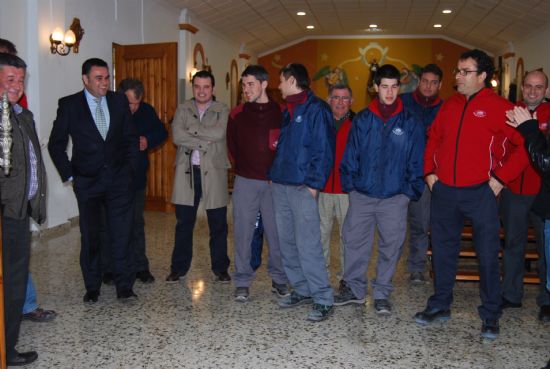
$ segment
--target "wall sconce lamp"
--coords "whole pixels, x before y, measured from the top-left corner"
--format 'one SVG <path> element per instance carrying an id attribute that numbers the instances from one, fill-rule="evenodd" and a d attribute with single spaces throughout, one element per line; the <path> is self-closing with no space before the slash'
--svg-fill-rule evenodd
<path id="1" fill-rule="evenodd" d="M 196 64 L 191 71 L 189 73 L 189 81 L 191 81 L 193 77 L 198 71 L 197 66 L 196 68 Z"/>
<path id="2" fill-rule="evenodd" d="M 55 28 L 49 38 L 50 40 L 50 50 L 52 54 L 56 54 L 64 56 L 68 55 L 72 49 L 74 53 L 78 53 L 79 49 L 79 45 L 82 38 L 84 34 L 84 29 L 81 27 L 79 18 L 74 17 L 71 25 L 68 30 L 64 33 L 60 27 Z"/>

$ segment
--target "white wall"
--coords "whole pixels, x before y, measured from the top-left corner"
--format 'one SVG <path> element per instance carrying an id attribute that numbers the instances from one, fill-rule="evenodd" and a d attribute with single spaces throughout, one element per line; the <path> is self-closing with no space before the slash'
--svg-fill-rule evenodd
<path id="1" fill-rule="evenodd" d="M 547 75 L 550 74 L 550 49 L 548 46 L 548 41 L 550 38 L 550 25 L 548 25 L 527 36 L 525 39 L 514 43 L 516 58 L 523 58 L 525 67 L 525 71 L 529 71 L 538 68 L 542 67 Z"/>
<path id="2" fill-rule="evenodd" d="M 112 65 L 112 43 L 133 44 L 168 42 L 178 42 L 180 46 L 178 65 L 180 78 L 187 79 L 192 66 L 192 51 L 196 42 L 201 42 L 217 82 L 216 90 L 218 100 L 228 104 L 230 99 L 229 91 L 225 87 L 225 74 L 230 71 L 231 60 L 236 59 L 241 73 L 243 64 L 238 58 L 240 46 L 230 42 L 183 11 L 161 0 L 0 0 L 0 37 L 8 39 L 17 44 L 19 55 L 28 63 L 26 88 L 30 110 L 34 113 L 38 133 L 42 146 L 48 177 L 48 218 L 45 227 L 49 228 L 65 223 L 71 218 L 78 215 L 77 204 L 71 187 L 62 184 L 46 150 L 46 146 L 56 112 L 58 99 L 82 89 L 81 64 L 90 57 L 100 57 Z M 49 48 L 49 35 L 55 27 L 68 28 L 74 17 L 78 17 L 85 32 L 78 55 L 72 53 L 67 56 L 51 55 Z M 200 29 L 195 35 L 178 29 L 178 23 L 191 23 Z M 187 81 L 185 90 L 187 99 L 191 96 L 190 85 Z"/>
<path id="3" fill-rule="evenodd" d="M 47 142 L 56 113 L 57 101 L 60 97 L 82 90 L 81 73 L 81 63 L 92 56 L 102 58 L 112 65 L 112 43 L 131 44 L 166 42 L 178 42 L 178 9 L 150 0 L 0 0 L 0 37 L 12 40 L 17 45 L 20 56 L 28 63 L 27 93 L 29 100 L 29 107 L 35 116 L 38 134 L 41 142 L 48 176 L 48 219 L 45 227 L 52 227 L 64 223 L 78 214 L 77 204 L 71 188 L 62 184 L 46 150 Z M 79 17 L 85 32 L 78 55 L 72 53 L 67 56 L 51 55 L 48 38 L 53 29 L 58 26 L 67 29 L 74 17 Z"/>

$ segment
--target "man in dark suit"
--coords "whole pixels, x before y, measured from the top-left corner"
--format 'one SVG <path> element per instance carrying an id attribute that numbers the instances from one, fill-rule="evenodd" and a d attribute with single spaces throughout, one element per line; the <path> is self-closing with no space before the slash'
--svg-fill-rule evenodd
<path id="1" fill-rule="evenodd" d="M 49 153 L 63 181 L 72 182 L 78 205 L 81 236 L 80 263 L 87 292 L 84 296 L 84 302 L 97 303 L 101 285 L 100 246 L 99 231 L 102 205 L 106 210 L 106 218 L 109 231 L 110 247 L 117 297 L 125 300 L 137 297 L 132 290 L 135 279 L 132 254 L 129 243 L 133 216 L 133 181 L 136 161 L 139 145 L 127 99 L 124 95 L 109 91 L 110 76 L 107 63 L 101 59 L 93 58 L 85 61 L 82 66 L 82 79 L 85 87 L 83 91 L 60 99 L 48 146 Z M 69 136 L 72 140 L 72 156 L 70 160 L 67 154 L 67 147 Z"/>

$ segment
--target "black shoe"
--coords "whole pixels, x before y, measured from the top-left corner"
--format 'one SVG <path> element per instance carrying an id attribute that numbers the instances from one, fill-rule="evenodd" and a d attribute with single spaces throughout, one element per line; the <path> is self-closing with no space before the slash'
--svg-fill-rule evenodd
<path id="1" fill-rule="evenodd" d="M 518 303 L 510 301 L 503 297 L 502 296 L 502 300 L 501 307 L 502 309 L 513 308 L 520 308 L 522 307 L 522 303 L 520 302 Z"/>
<path id="2" fill-rule="evenodd" d="M 145 284 L 153 283 L 155 280 L 154 276 L 151 274 L 149 270 L 144 270 L 136 273 L 136 278 Z"/>
<path id="3" fill-rule="evenodd" d="M 166 278 L 165 281 L 168 283 L 175 283 L 179 282 L 180 278 L 182 278 L 186 275 L 184 274 L 183 274 L 175 272 L 171 272 Z"/>
<path id="4" fill-rule="evenodd" d="M 549 360 L 546 366 L 540 369 L 550 369 L 550 360 Z"/>
<path id="5" fill-rule="evenodd" d="M 129 290 L 122 290 L 119 292 L 117 292 L 117 299 L 128 301 L 130 300 L 137 299 L 137 296 L 132 289 L 127 289 Z"/>
<path id="6" fill-rule="evenodd" d="M 365 298 L 357 298 L 349 287 L 343 279 L 340 282 L 338 294 L 334 296 L 334 306 L 341 306 L 349 304 L 360 304 L 360 305 L 365 303 Z"/>
<path id="7" fill-rule="evenodd" d="M 34 310 L 28 313 L 23 314 L 22 319 L 23 320 L 27 320 L 35 322 L 48 322 L 54 320 L 57 315 L 56 311 L 43 309 L 39 307 Z"/>
<path id="8" fill-rule="evenodd" d="M 102 279 L 103 284 L 111 286 L 115 284 L 114 278 L 114 274 L 109 272 L 103 274 Z"/>
<path id="9" fill-rule="evenodd" d="M 7 366 L 23 366 L 31 363 L 37 360 L 38 356 L 37 352 L 35 351 L 31 351 L 27 352 L 17 353 L 14 357 L 6 359 Z"/>
<path id="10" fill-rule="evenodd" d="M 442 310 L 435 308 L 431 308 L 427 307 L 424 311 L 417 313 L 414 317 L 416 323 L 422 325 L 426 325 L 436 320 L 441 321 L 446 321 L 450 320 L 450 310 Z"/>
<path id="11" fill-rule="evenodd" d="M 499 333 L 499 324 L 498 320 L 483 320 L 482 325 L 481 332 L 481 336 L 484 338 L 491 339 L 495 339 L 498 337 Z"/>
<path id="12" fill-rule="evenodd" d="M 540 308 L 538 316 L 539 320 L 543 322 L 550 322 L 550 305 L 544 305 L 540 307 Z"/>
<path id="13" fill-rule="evenodd" d="M 84 303 L 85 302 L 92 303 L 96 303 L 100 294 L 100 292 L 99 291 L 91 290 L 89 291 L 87 291 L 83 298 Z"/>
<path id="14" fill-rule="evenodd" d="M 228 283 L 231 281 L 231 277 L 229 275 L 227 271 L 223 271 L 225 272 L 217 272 L 215 273 L 216 277 L 216 282 L 224 283 Z"/>

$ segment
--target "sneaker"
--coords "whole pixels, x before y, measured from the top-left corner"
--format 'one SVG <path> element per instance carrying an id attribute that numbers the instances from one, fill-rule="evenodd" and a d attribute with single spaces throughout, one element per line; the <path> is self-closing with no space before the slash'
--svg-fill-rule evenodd
<path id="1" fill-rule="evenodd" d="M 409 279 L 411 283 L 416 284 L 422 284 L 426 282 L 426 280 L 424 276 L 424 273 L 420 272 L 412 272 Z"/>
<path id="2" fill-rule="evenodd" d="M 297 306 L 310 303 L 312 302 L 312 298 L 308 296 L 303 296 L 299 294 L 294 291 L 292 291 L 289 295 L 279 300 L 278 303 L 279 307 L 284 308 L 288 308 Z"/>
<path id="3" fill-rule="evenodd" d="M 520 302 L 518 303 L 510 301 L 503 297 L 502 298 L 501 309 L 514 308 L 520 308 L 522 307 L 522 303 Z"/>
<path id="4" fill-rule="evenodd" d="M 540 308 L 538 316 L 539 320 L 543 322 L 550 322 L 550 305 L 544 305 L 540 307 Z"/>
<path id="5" fill-rule="evenodd" d="M 499 333 L 499 324 L 498 320 L 483 320 L 482 325 L 481 331 L 481 335 L 483 338 L 490 339 L 495 339 L 498 337 Z"/>
<path id="6" fill-rule="evenodd" d="M 374 307 L 377 314 L 382 315 L 390 315 L 391 313 L 392 307 L 390 303 L 387 299 L 375 299 L 374 302 Z"/>
<path id="7" fill-rule="evenodd" d="M 272 281 L 272 285 L 271 292 L 276 293 L 279 298 L 281 298 L 286 297 L 290 295 L 290 290 L 287 284 L 279 284 Z"/>
<path id="8" fill-rule="evenodd" d="M 424 311 L 419 312 L 415 314 L 414 319 L 416 323 L 422 325 L 426 325 L 435 321 L 446 321 L 450 320 L 451 315 L 449 310 L 439 310 L 441 309 L 427 307 Z"/>
<path id="9" fill-rule="evenodd" d="M 249 295 L 249 288 L 247 287 L 237 287 L 235 290 L 234 297 L 235 301 L 240 302 L 244 302 L 248 301 Z"/>
<path id="10" fill-rule="evenodd" d="M 341 280 L 338 295 L 334 295 L 334 306 L 341 306 L 353 303 L 358 304 L 365 304 L 365 298 L 357 298 L 353 293 L 349 287 L 344 280 Z"/>
<path id="11" fill-rule="evenodd" d="M 142 282 L 142 283 L 147 284 L 153 283 L 155 280 L 154 276 L 151 274 L 149 270 L 144 270 L 136 273 L 136 278 Z"/>
<path id="12" fill-rule="evenodd" d="M 175 283 L 180 282 L 178 281 L 186 275 L 184 274 L 183 274 L 175 272 L 171 272 L 165 279 L 167 283 Z"/>
<path id="13" fill-rule="evenodd" d="M 225 284 L 230 282 L 231 280 L 231 278 L 226 270 L 222 272 L 215 272 L 216 277 L 215 280 L 216 282 L 223 283 Z"/>
<path id="14" fill-rule="evenodd" d="M 23 320 L 27 320 L 35 322 L 48 322 L 53 320 L 56 318 L 57 314 L 55 311 L 51 310 L 47 310 L 40 308 L 38 308 L 28 313 L 23 314 L 22 319 Z"/>
<path id="15" fill-rule="evenodd" d="M 307 320 L 317 322 L 327 319 L 333 312 L 333 306 L 331 305 L 325 305 L 314 303 L 313 306 L 312 310 L 308 313 Z"/>

